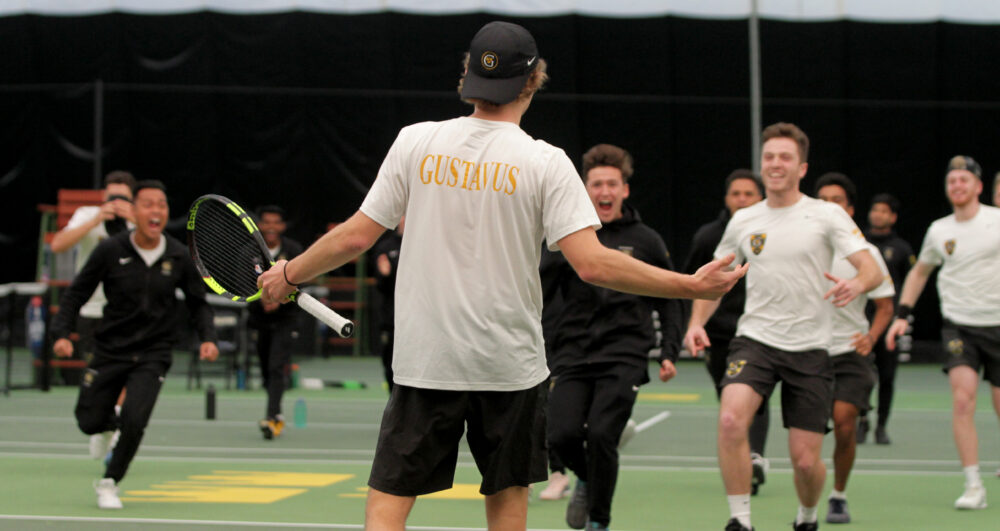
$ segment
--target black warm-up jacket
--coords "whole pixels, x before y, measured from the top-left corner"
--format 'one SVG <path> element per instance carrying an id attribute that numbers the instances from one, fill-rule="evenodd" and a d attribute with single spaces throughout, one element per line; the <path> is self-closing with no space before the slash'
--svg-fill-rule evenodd
<path id="1" fill-rule="evenodd" d="M 680 300 L 642 297 L 588 284 L 582 281 L 561 253 L 544 250 L 540 267 L 544 297 L 543 327 L 550 371 L 556 375 L 568 368 L 592 363 L 619 362 L 645 367 L 649 364 L 648 352 L 658 344 L 661 349 L 660 359 L 676 361 L 682 333 L 683 308 Z M 665 269 L 675 269 L 663 240 L 655 231 L 642 223 L 637 211 L 623 204 L 623 217 L 605 225 L 597 232 L 598 239 L 606 247 L 624 252 L 640 260 Z M 657 341 L 652 318 L 652 310 L 657 311 L 661 325 L 662 339 Z"/>
<path id="2" fill-rule="evenodd" d="M 205 285 L 188 253 L 187 247 L 166 234 L 166 247 L 162 256 L 151 266 L 147 266 L 130 242 L 130 232 L 123 232 L 100 242 L 62 297 L 58 314 L 52 320 L 50 332 L 54 340 L 67 337 L 74 328 L 79 310 L 102 281 L 107 302 L 101 322 L 95 333 L 97 355 L 130 360 L 137 356 L 149 356 L 170 360 L 170 350 L 180 337 L 180 303 L 175 294 L 175 289 L 181 289 L 201 341 L 216 341 L 212 311 L 205 298 Z"/>

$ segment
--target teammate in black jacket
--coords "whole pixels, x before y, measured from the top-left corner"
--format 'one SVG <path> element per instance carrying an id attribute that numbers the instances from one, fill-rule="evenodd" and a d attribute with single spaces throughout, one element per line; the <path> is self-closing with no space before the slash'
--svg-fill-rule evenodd
<path id="1" fill-rule="evenodd" d="M 626 294 L 584 283 L 559 253 L 543 256 L 542 277 L 557 284 L 563 309 L 554 330 L 546 330 L 546 339 L 552 341 L 549 364 L 554 382 L 549 398 L 548 435 L 550 445 L 561 461 L 575 473 L 579 480 L 567 508 L 567 524 L 573 528 L 583 528 L 589 520 L 592 529 L 605 529 L 610 521 L 610 509 L 618 471 L 618 445 L 620 436 L 630 416 L 640 386 L 648 381 L 649 350 L 660 343 L 660 379 L 666 382 L 676 374 L 675 364 L 682 335 L 682 306 L 679 300 L 655 299 Z M 632 173 L 632 158 L 624 149 L 602 143 L 588 151 L 583 158 L 584 181 L 603 225 L 597 234 L 601 244 L 662 268 L 673 269 L 666 247 L 658 234 L 640 221 L 637 211 L 622 204 L 629 192 L 627 181 Z M 663 340 L 656 339 L 652 311 L 657 310 L 662 327 Z M 545 286 L 542 292 L 553 293 L 551 286 Z"/>
<path id="2" fill-rule="evenodd" d="M 691 249 L 683 269 L 687 274 L 695 271 L 707 260 L 711 260 L 732 215 L 738 210 L 752 205 L 763 199 L 763 183 L 750 169 L 736 169 L 726 179 L 725 207 L 717 219 L 700 227 L 693 237 Z M 705 325 L 705 329 L 711 343 L 711 348 L 705 350 L 706 367 L 713 381 L 717 395 L 721 393 L 720 383 L 725 373 L 730 340 L 735 336 L 738 320 L 743 313 L 746 295 L 746 279 L 741 279 L 733 289 L 721 298 L 720 306 Z M 758 410 L 750 427 L 749 438 L 753 467 L 752 494 L 757 495 L 760 485 L 764 483 L 769 465 L 764 455 L 769 424 L 769 405 L 766 399 Z"/>
<path id="3" fill-rule="evenodd" d="M 75 415 L 81 431 L 89 435 L 103 433 L 109 445 L 112 431 L 118 428 L 121 434 L 102 479 L 95 484 L 99 508 L 121 509 L 117 485 L 123 477 L 137 450 L 171 361 L 171 349 L 178 339 L 178 302 L 174 289 L 181 288 L 201 341 L 200 358 L 213 361 L 218 356 L 211 310 L 205 299 L 205 287 L 184 245 L 162 232 L 169 215 L 164 185 L 158 181 L 141 181 L 136 186 L 134 209 L 137 229 L 104 240 L 99 244 L 62 298 L 59 312 L 52 321 L 53 350 L 58 357 L 72 356 L 73 344 L 67 337 L 73 329 L 81 305 L 88 300 L 98 283 L 102 281 L 107 300 L 103 318 L 95 334 L 96 352 L 82 379 Z M 115 416 L 114 407 L 120 392 L 127 385 L 128 391 L 119 416 Z"/>
<path id="4" fill-rule="evenodd" d="M 257 331 L 256 345 L 263 386 L 267 393 L 266 416 L 258 424 L 264 438 L 269 440 L 282 434 L 285 423 L 281 411 L 281 403 L 290 369 L 293 338 L 297 331 L 295 326 L 298 310 L 292 304 L 265 303 L 258 300 L 248 305 L 250 326 Z M 258 225 L 273 260 L 290 260 L 303 252 L 303 246 L 296 241 L 282 236 L 287 228 L 285 210 L 275 205 L 267 205 L 257 209 Z"/>
<path id="5" fill-rule="evenodd" d="M 904 279 L 909 270 L 916 261 L 916 257 L 911 246 L 896 234 L 893 228 L 898 218 L 898 213 L 901 205 L 898 199 L 889 194 L 878 194 L 872 198 L 869 214 L 869 228 L 864 232 L 865 238 L 879 249 L 887 266 L 896 290 L 896 295 L 893 301 L 894 307 L 898 302 Z M 878 375 L 878 389 L 877 424 L 875 434 L 876 444 L 891 444 L 886 428 L 894 392 L 894 381 L 899 361 L 897 352 L 888 350 L 884 342 L 876 339 L 874 349 L 875 359 Z M 857 442 L 864 443 L 869 429 L 869 422 L 867 412 L 858 419 Z"/>

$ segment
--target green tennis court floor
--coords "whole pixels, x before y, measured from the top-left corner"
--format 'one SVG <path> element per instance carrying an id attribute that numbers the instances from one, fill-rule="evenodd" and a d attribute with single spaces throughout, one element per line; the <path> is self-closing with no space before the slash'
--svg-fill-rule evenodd
<path id="1" fill-rule="evenodd" d="M 305 427 L 289 427 L 280 440 L 264 441 L 255 427 L 266 400 L 263 391 L 219 390 L 217 420 L 204 420 L 204 391 L 184 388 L 186 364 L 178 358 L 154 413 L 138 455 L 121 486 L 124 511 L 98 511 L 91 484 L 104 471 L 101 464 L 87 457 L 87 438 L 78 432 L 72 416 L 76 390 L 65 386 L 46 393 L 31 390 L 15 391 L 0 400 L 0 467 L 5 488 L 0 500 L 0 529 L 359 529 L 363 523 L 365 489 L 384 399 L 378 360 L 370 358 L 311 359 L 301 363 L 303 377 L 363 380 L 368 389 L 291 390 L 285 398 L 286 416 L 290 418 L 295 399 L 304 398 L 308 413 Z M 854 523 L 838 526 L 846 530 L 1000 530 L 1000 480 L 994 474 L 1000 464 L 1000 434 L 986 385 L 981 385 L 977 415 L 982 473 L 995 505 L 981 511 L 960 512 L 951 508 L 964 483 L 951 438 L 949 385 L 936 366 L 903 366 L 898 377 L 896 401 L 890 426 L 891 446 L 861 445 L 847 494 Z M 719 530 L 729 515 L 715 460 L 715 396 L 700 362 L 681 362 L 679 376 L 668 384 L 652 383 L 644 387 L 634 417 L 640 422 L 669 412 L 669 416 L 636 436 L 624 451 L 612 515 L 612 530 Z M 462 451 L 454 490 L 418 499 L 409 521 L 411 529 L 484 529 L 482 498 L 477 494 L 479 475 L 468 452 Z M 759 496 L 753 497 L 753 521 L 757 530 L 789 529 L 796 507 L 787 454 L 786 434 L 777 419 L 772 422 L 768 450 L 772 470 Z M 529 529 L 565 529 L 565 501 L 539 501 L 537 484 L 529 510 Z M 832 437 L 826 437 L 824 455 L 830 460 Z M 825 494 L 819 517 L 825 516 Z M 209 380 L 221 388 L 222 379 Z M 827 493 L 833 480 L 828 472 Z"/>

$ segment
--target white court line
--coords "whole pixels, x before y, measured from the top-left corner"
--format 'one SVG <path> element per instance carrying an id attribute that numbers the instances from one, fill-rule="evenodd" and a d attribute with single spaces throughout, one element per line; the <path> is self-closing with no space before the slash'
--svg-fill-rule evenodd
<path id="1" fill-rule="evenodd" d="M 238 421 L 191 419 L 158 419 L 154 417 L 149 422 L 150 426 L 162 425 L 175 426 L 210 427 L 224 427 L 228 428 L 235 427 L 245 429 L 249 426 L 256 427 L 257 422 L 248 420 Z M 6 421 L 22 423 L 76 424 L 75 419 L 71 416 L 54 417 L 22 416 L 0 416 L 0 421 Z M 379 430 L 380 424 L 376 423 L 335 423 L 309 422 L 306 427 L 369 430 Z M 293 425 L 290 429 L 296 429 Z"/>
<path id="2" fill-rule="evenodd" d="M 635 429 L 635 433 L 640 433 L 651 427 L 656 424 L 666 419 L 671 415 L 670 411 L 663 411 L 637 425 Z"/>
<path id="3" fill-rule="evenodd" d="M 23 515 L 0 515 L 0 520 L 42 521 L 65 522 L 116 523 L 154 524 L 173 525 L 238 526 L 276 528 L 307 528 L 330 529 L 363 529 L 364 525 L 354 524 L 298 523 L 278 522 L 199 520 L 139 518 L 89 517 L 57 516 Z M 461 527 L 419 526 L 407 525 L 407 530 L 432 531 L 481 531 L 482 527 Z M 540 529 L 536 531 L 561 531 L 553 529 Z"/>

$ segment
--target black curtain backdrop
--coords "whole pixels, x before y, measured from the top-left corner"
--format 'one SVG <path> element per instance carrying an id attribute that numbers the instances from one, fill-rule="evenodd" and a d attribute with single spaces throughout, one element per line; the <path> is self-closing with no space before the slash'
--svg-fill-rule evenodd
<path id="1" fill-rule="evenodd" d="M 180 219 L 195 196 L 222 193 L 249 207 L 275 202 L 290 210 L 290 235 L 308 244 L 331 222 L 343 220 L 357 209 L 399 127 L 419 121 L 444 119 L 471 112 L 455 95 L 462 54 L 475 31 L 494 15 L 423 16 L 392 13 L 350 16 L 298 13 L 240 16 L 206 12 L 171 16 L 140 16 L 117 13 L 82 17 L 0 17 L 0 42 L 7 44 L 0 58 L 0 169 L 2 282 L 34 278 L 40 203 L 55 203 L 58 188 L 90 188 L 93 182 L 94 81 L 103 81 L 103 172 L 121 168 L 168 183 L 173 218 Z M 828 170 L 850 175 L 859 187 L 858 223 L 864 226 L 870 196 L 887 190 L 903 200 L 899 231 L 917 249 L 929 221 L 950 212 L 943 194 L 943 167 L 955 153 L 971 154 L 992 175 L 1000 166 L 993 133 L 1000 117 L 1000 75 L 992 65 L 1000 53 L 1000 27 L 944 24 L 879 24 L 843 21 L 815 23 L 761 21 L 764 124 L 787 120 L 799 124 L 811 137 L 810 171 L 802 187 L 811 194 L 814 179 Z M 722 205 L 723 180 L 731 170 L 751 164 L 747 21 L 674 18 L 618 19 L 566 16 L 545 18 L 507 18 L 530 28 L 550 66 L 551 84 L 536 100 L 521 126 L 529 133 L 562 148 L 578 164 L 581 153 L 599 141 L 619 144 L 632 152 L 637 163 L 630 201 L 682 262 L 696 227 L 714 218 Z M 917 317 L 925 324 L 937 322 L 933 290 L 926 291 Z"/>

